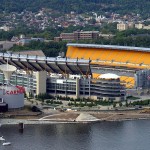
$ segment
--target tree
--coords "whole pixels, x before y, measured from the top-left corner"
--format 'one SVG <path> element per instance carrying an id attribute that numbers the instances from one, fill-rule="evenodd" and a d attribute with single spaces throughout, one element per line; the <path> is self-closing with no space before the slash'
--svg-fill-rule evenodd
<path id="1" fill-rule="evenodd" d="M 128 101 L 126 99 L 125 106 L 128 107 L 129 106 Z"/>
<path id="2" fill-rule="evenodd" d="M 119 101 L 119 106 L 122 107 L 122 103 L 120 102 Z"/>
<path id="3" fill-rule="evenodd" d="M 116 107 L 116 103 L 114 101 L 113 105 L 114 109 Z"/>

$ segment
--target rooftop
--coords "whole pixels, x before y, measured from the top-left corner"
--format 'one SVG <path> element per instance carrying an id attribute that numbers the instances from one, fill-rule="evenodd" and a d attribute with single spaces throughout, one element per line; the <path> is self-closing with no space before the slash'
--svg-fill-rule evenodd
<path id="1" fill-rule="evenodd" d="M 72 43 L 68 43 L 67 46 L 79 47 L 88 48 L 103 48 L 107 50 L 108 49 L 113 49 L 126 50 L 135 51 L 139 51 L 150 52 L 150 48 L 139 47 L 125 46 L 111 45 L 105 45 L 91 44 L 84 44 Z"/>
<path id="2" fill-rule="evenodd" d="M 54 73 L 58 73 L 79 74 L 85 74 L 83 75 L 91 74 L 90 64 L 90 60 L 76 59 L 63 58 L 55 57 L 46 57 L 35 55 L 37 56 L 17 54 L 11 53 L 0 53 L 0 63 L 2 64 L 6 64 L 8 60 L 10 62 L 8 63 L 17 67 L 17 69 L 22 69 L 26 70 L 26 69 L 34 71 L 41 71 L 45 70 L 45 71 Z"/>
<path id="3" fill-rule="evenodd" d="M 24 51 L 14 52 L 17 54 L 25 55 L 36 56 L 40 56 L 45 57 L 45 55 L 42 50 L 36 50 L 32 51 Z"/>

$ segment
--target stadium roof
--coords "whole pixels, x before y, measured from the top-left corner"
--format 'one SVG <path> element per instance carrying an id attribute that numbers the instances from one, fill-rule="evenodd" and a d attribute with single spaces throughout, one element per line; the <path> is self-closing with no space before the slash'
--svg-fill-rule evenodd
<path id="1" fill-rule="evenodd" d="M 7 62 L 11 65 L 15 66 L 18 69 L 28 70 L 39 71 L 44 71 L 44 70 L 48 72 L 66 74 L 76 74 L 87 75 L 91 74 L 90 64 L 90 60 L 78 59 L 61 58 L 55 57 L 46 57 L 36 56 L 24 55 L 8 53 L 0 53 L 0 64 L 6 64 Z"/>
<path id="2" fill-rule="evenodd" d="M 68 43 L 67 46 L 79 47 L 88 48 L 103 48 L 107 50 L 108 49 L 113 49 L 126 50 L 135 51 L 139 51 L 150 52 L 150 48 L 136 47 L 129 46 L 125 46 L 111 45 L 104 45 L 90 44 L 84 44 L 72 43 Z"/>

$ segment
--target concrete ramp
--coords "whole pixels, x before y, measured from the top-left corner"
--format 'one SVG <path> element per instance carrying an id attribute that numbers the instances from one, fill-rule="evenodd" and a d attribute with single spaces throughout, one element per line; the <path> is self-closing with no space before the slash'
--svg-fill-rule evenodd
<path id="1" fill-rule="evenodd" d="M 95 117 L 87 113 L 81 113 L 76 119 L 77 122 L 91 122 L 98 121 L 100 120 Z"/>

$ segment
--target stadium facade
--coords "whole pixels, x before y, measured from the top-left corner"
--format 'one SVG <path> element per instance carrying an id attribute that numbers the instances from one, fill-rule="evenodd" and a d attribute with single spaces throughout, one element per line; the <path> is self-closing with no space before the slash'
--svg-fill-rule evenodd
<path id="1" fill-rule="evenodd" d="M 126 99 L 125 82 L 120 82 L 120 78 L 118 75 L 117 77 L 113 74 L 104 74 L 103 74 L 102 78 L 100 75 L 99 79 L 92 79 L 91 76 L 86 77 L 81 75 L 68 75 L 68 77 L 64 77 L 63 75 L 59 74 L 53 74 L 49 75 L 47 74 L 44 78 L 43 74 L 39 79 L 39 73 L 37 76 L 37 73 L 33 73 L 32 75 L 28 75 L 27 76 L 25 72 L 23 74 L 23 71 L 21 75 L 21 73 L 15 74 L 12 75 L 11 80 L 11 84 L 25 87 L 26 91 L 34 94 L 47 93 L 48 93 L 54 96 L 61 96 L 75 98 L 73 99 L 80 98 L 86 98 L 98 100 L 111 100 L 118 101 Z M 0 82 L 2 85 L 5 81 L 4 76 L 1 72 L 0 77 Z M 36 81 L 41 82 L 40 91 L 38 86 Z M 41 87 L 43 87 L 43 83 L 45 85 L 43 82 L 46 82 L 46 88 L 45 86 L 41 91 Z M 39 91 L 41 92 L 37 93 Z M 109 79 L 108 76 L 108 75 L 109 75 Z"/>

